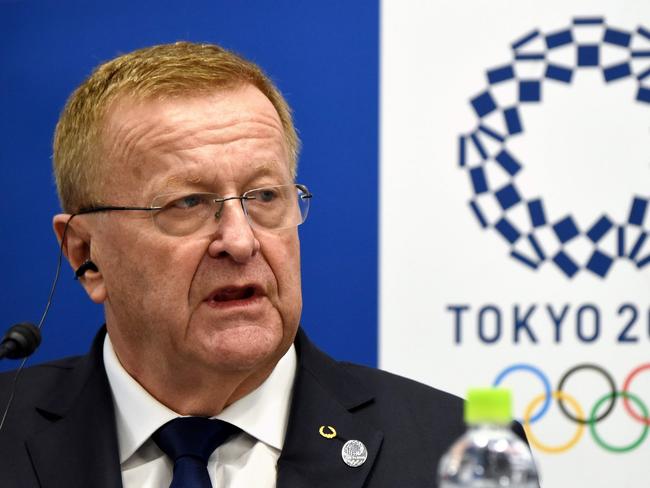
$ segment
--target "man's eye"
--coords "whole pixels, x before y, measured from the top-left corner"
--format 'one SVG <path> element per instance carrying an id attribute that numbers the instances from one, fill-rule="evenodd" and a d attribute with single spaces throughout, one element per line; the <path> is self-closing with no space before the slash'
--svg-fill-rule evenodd
<path id="1" fill-rule="evenodd" d="M 257 192 L 256 198 L 262 202 L 271 202 L 277 198 L 277 192 L 273 189 L 262 189 Z"/>
<path id="2" fill-rule="evenodd" d="M 183 209 L 187 209 L 195 207 L 204 203 L 205 199 L 200 195 L 187 195 L 172 201 L 168 206 L 170 208 Z"/>

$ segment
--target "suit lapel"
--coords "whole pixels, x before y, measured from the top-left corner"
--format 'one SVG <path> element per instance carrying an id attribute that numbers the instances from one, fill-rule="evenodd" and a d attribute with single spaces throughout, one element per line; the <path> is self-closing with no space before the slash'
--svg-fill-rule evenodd
<path id="1" fill-rule="evenodd" d="M 70 487 L 122 488 L 112 397 L 103 366 L 102 349 L 105 330 L 101 330 L 96 338 L 90 354 L 82 359 L 80 363 L 69 372 L 56 391 L 56 396 L 50 397 L 48 401 L 36 407 L 38 412 L 50 425 L 26 441 L 28 452 L 42 488 Z"/>
<path id="2" fill-rule="evenodd" d="M 299 363 L 294 390 L 288 429 L 283 450 L 278 463 L 278 475 L 277 488 L 294 488 L 298 487 L 321 488 L 335 486 L 339 488 L 362 488 L 379 453 L 383 437 L 383 433 L 371 425 L 358 419 L 355 413 L 374 400 L 361 383 L 311 344 L 302 331 L 298 332 L 296 346 L 299 356 Z M 361 441 L 367 449 L 367 459 L 360 467 L 351 467 L 344 462 L 341 453 L 344 443 L 349 440 Z M 329 440 L 318 432 L 321 426 L 331 426 L 336 430 L 337 436 Z"/>

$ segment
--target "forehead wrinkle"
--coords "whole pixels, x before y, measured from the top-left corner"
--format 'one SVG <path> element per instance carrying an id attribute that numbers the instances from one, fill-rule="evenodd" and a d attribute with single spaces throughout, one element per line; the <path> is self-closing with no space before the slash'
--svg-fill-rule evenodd
<path id="1" fill-rule="evenodd" d="M 269 175 L 284 175 L 283 171 L 278 172 L 278 168 L 288 164 L 287 160 L 289 156 L 283 128 L 274 109 L 258 110 L 245 107 L 241 110 L 210 110 L 209 104 L 193 105 L 197 100 L 177 105 L 162 104 L 136 101 L 129 105 L 124 99 L 113 108 L 106 120 L 106 145 L 116 157 L 110 159 L 126 166 L 134 178 L 142 177 L 145 166 L 160 163 L 171 168 L 176 165 L 179 171 L 176 176 L 170 175 L 160 188 L 168 188 L 203 185 L 207 188 L 219 188 L 223 183 L 216 174 L 203 174 L 204 179 L 192 172 L 191 167 L 196 163 L 210 161 L 227 163 L 231 156 L 244 159 L 250 150 L 251 159 L 258 161 L 249 163 L 245 178 L 251 182 Z M 211 148 L 218 146 L 224 149 L 213 153 Z M 183 166 L 188 172 L 182 172 Z"/>
<path id="2" fill-rule="evenodd" d="M 155 141 L 162 136 L 164 136 L 164 126 L 151 123 L 143 123 L 139 120 L 134 123 L 129 119 L 112 124 L 108 131 L 108 138 L 110 142 L 109 157 L 111 159 L 118 155 L 117 159 L 121 159 L 122 163 L 131 162 L 136 167 L 141 165 L 145 162 L 140 158 L 133 158 L 134 155 L 140 153 L 146 155 L 148 151 L 156 146 Z"/>
<path id="3" fill-rule="evenodd" d="M 217 145 L 224 145 L 241 140 L 252 139 L 264 140 L 277 138 L 279 142 L 284 143 L 282 129 L 265 121 L 259 121 L 242 118 L 208 124 L 193 124 L 189 125 L 183 124 L 170 127 L 169 131 L 161 132 L 160 136 L 151 141 L 146 149 L 151 151 L 160 150 L 182 151 Z"/>
<path id="4" fill-rule="evenodd" d="M 141 153 L 144 157 L 132 162 L 137 166 L 142 165 L 149 152 L 188 150 L 203 146 L 226 144 L 241 139 L 271 139 L 276 136 L 286 152 L 284 130 L 275 110 L 250 110 L 215 113 L 216 120 L 207 122 L 203 119 L 195 120 L 192 108 L 187 106 L 169 109 L 144 102 L 141 107 L 153 107 L 154 113 L 147 118 L 128 119 L 129 109 L 128 105 L 125 111 L 127 115 L 120 119 L 120 106 L 129 100 L 120 100 L 114 107 L 107 124 L 110 143 L 109 156 L 121 155 L 125 162 L 131 160 L 134 154 Z"/>

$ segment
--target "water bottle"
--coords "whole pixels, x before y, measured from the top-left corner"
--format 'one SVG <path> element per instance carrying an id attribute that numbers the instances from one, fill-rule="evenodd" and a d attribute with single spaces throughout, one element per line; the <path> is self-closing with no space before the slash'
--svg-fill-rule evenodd
<path id="1" fill-rule="evenodd" d="M 509 390 L 494 388 L 484 388 L 469 390 L 465 408 L 465 421 L 468 427 L 467 432 L 451 446 L 440 462 L 438 470 L 439 488 L 539 488 L 539 482 L 535 466 L 529 447 L 508 427 L 512 421 L 512 398 Z"/>

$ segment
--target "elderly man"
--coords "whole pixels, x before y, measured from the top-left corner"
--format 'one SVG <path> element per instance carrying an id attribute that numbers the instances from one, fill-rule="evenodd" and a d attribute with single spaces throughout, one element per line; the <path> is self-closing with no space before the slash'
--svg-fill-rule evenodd
<path id="1" fill-rule="evenodd" d="M 88 355 L 26 369 L 0 439 L 0 470 L 3 487 L 357 487 L 432 487 L 438 458 L 463 429 L 461 400 L 430 388 L 383 372 L 332 360 L 313 346 L 299 327 L 301 311 L 300 254 L 297 226 L 306 219 L 311 195 L 306 185 L 295 183 L 298 143 L 289 108 L 277 89 L 257 66 L 217 46 L 179 43 L 138 50 L 101 65 L 71 96 L 57 125 L 54 143 L 54 170 L 64 213 L 54 216 L 54 228 L 64 252 L 91 300 L 104 305 L 106 322 Z M 3 376 L 0 387 L 7 392 L 12 377 Z"/>

